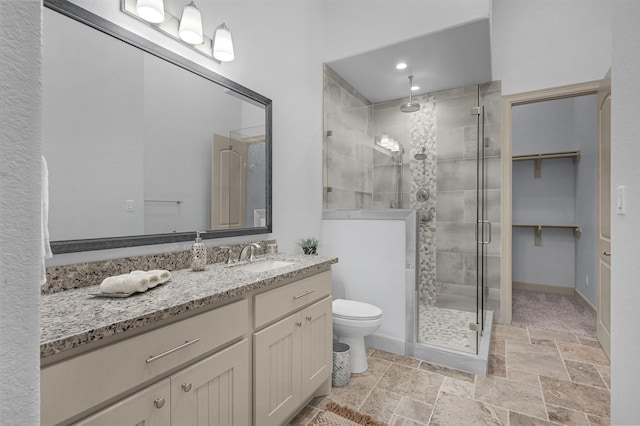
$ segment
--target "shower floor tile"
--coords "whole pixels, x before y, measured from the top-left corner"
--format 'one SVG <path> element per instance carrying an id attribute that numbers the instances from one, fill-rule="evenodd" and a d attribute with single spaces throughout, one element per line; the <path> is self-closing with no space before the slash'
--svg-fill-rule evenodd
<path id="1" fill-rule="evenodd" d="M 420 304 L 419 311 L 419 325 L 418 342 L 468 352 L 475 352 L 476 332 L 469 330 L 469 323 L 476 323 L 476 316 L 475 312 L 469 312 Z"/>

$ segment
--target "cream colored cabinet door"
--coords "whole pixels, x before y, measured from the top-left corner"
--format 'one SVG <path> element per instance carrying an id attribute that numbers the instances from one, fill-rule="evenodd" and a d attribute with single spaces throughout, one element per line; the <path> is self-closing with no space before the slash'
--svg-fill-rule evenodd
<path id="1" fill-rule="evenodd" d="M 254 334 L 254 393 L 255 425 L 280 425 L 301 404 L 301 337 L 302 319 L 300 311 Z"/>
<path id="2" fill-rule="evenodd" d="M 303 321 L 302 332 L 302 357 L 301 361 L 302 369 L 302 391 L 305 398 L 317 389 L 332 374 L 332 297 L 328 297 L 305 309 L 301 312 Z"/>
<path id="3" fill-rule="evenodd" d="M 206 426 L 231 425 L 242 426 L 250 424 L 249 418 L 250 414 L 250 387 L 249 376 L 250 360 L 248 339 L 244 340 L 205 359 L 171 376 L 171 424 L 177 426 Z"/>
<path id="4" fill-rule="evenodd" d="M 171 424 L 170 405 L 170 380 L 166 379 L 158 383 L 144 389 L 123 400 L 118 402 L 75 424 L 79 426 L 112 426 L 116 425 L 121 426 L 168 426 Z"/>

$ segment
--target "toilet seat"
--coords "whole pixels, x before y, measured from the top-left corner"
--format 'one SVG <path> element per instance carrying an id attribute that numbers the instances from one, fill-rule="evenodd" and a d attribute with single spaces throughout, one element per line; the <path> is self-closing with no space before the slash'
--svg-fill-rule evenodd
<path id="1" fill-rule="evenodd" d="M 382 316 L 382 310 L 376 306 L 361 302 L 351 300 L 339 299 L 335 299 L 332 304 L 333 318 L 355 321 L 368 321 L 380 319 Z"/>

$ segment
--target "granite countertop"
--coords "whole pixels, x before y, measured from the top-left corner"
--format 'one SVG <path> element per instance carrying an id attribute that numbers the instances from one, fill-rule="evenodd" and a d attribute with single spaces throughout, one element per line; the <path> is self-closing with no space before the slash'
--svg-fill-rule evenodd
<path id="1" fill-rule="evenodd" d="M 208 264 L 204 272 L 194 272 L 189 269 L 171 271 L 171 281 L 146 292 L 134 295 L 128 298 L 108 298 L 94 297 L 90 294 L 99 292 L 99 285 L 60 292 L 41 296 L 40 311 L 41 329 L 40 352 L 41 359 L 130 330 L 141 327 L 217 302 L 227 300 L 254 290 L 276 285 L 288 279 L 299 277 L 325 269 L 339 260 L 331 257 L 278 254 L 267 258 L 295 261 L 294 265 L 279 268 L 268 272 L 254 273 L 242 271 L 222 264 Z"/>

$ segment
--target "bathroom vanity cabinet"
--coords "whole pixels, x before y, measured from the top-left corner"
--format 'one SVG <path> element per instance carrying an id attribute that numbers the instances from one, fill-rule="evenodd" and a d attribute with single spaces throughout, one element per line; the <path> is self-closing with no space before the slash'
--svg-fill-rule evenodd
<path id="1" fill-rule="evenodd" d="M 291 418 L 311 397 L 329 393 L 331 388 L 332 319 L 331 310 L 331 270 L 301 274 L 301 278 L 285 277 L 281 284 L 250 291 L 223 304 L 189 313 L 189 317 L 179 320 L 169 319 L 135 332 L 124 331 L 112 342 L 44 366 L 41 370 L 41 425 L 135 425 L 140 424 L 165 425 L 202 425 L 206 424 L 245 425 L 278 425 Z"/>
<path id="2" fill-rule="evenodd" d="M 330 393 L 330 379 L 332 368 L 332 322 L 331 277 L 329 271 L 257 296 L 255 304 L 257 330 L 254 334 L 254 386 L 255 425 L 280 425 L 320 388 L 325 384 L 324 393 Z M 311 302 L 316 302 L 311 305 L 300 309 Z M 275 320 L 273 324 L 262 327 Z"/>

